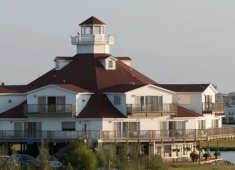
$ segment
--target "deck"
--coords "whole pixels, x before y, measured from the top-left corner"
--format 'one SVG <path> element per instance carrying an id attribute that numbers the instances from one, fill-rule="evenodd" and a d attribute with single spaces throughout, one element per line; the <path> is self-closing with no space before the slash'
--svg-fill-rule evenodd
<path id="1" fill-rule="evenodd" d="M 40 142 L 42 139 L 51 142 L 67 142 L 73 139 L 79 138 L 80 139 L 84 139 L 92 141 L 96 141 L 100 143 L 106 143 L 131 142 L 129 143 L 136 142 L 144 142 L 167 143 L 171 143 L 204 141 L 219 140 L 224 139 L 235 138 L 235 127 L 222 127 L 224 128 L 202 129 L 176 130 L 156 130 L 134 131 L 97 131 L 93 130 L 89 131 L 38 131 L 35 133 L 31 133 L 24 131 L 20 131 L 0 130 L 0 142 L 27 142 L 28 140 L 36 142 Z"/>

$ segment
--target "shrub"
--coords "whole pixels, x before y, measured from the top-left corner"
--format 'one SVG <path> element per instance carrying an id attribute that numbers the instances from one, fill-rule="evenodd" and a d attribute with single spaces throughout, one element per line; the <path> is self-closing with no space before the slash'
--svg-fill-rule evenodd
<path id="1" fill-rule="evenodd" d="M 74 140 L 69 144 L 68 151 L 68 162 L 70 162 L 72 166 L 73 167 L 77 169 L 94 170 L 98 169 L 97 168 L 97 162 L 96 157 L 92 150 L 87 146 L 87 144 L 80 140 Z"/>
<path id="2" fill-rule="evenodd" d="M 159 155 L 155 155 L 153 156 L 146 156 L 145 159 L 145 163 L 146 167 L 145 167 L 146 169 L 161 170 L 166 170 L 167 168 L 166 163 L 165 165 L 162 159 Z"/>
<path id="3" fill-rule="evenodd" d="M 222 155 L 221 154 L 219 151 L 218 152 L 217 150 L 214 154 L 214 155 L 216 158 Z"/>
<path id="4" fill-rule="evenodd" d="M 198 157 L 199 159 L 199 154 L 198 154 L 194 151 L 190 153 L 190 158 L 191 158 L 193 162 L 197 161 Z"/>

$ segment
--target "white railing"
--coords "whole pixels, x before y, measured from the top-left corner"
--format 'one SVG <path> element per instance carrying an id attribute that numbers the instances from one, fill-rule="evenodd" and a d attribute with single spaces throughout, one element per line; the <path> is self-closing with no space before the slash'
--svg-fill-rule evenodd
<path id="1" fill-rule="evenodd" d="M 113 44 L 114 42 L 114 37 L 110 35 L 93 35 L 91 34 L 87 35 L 83 34 L 85 35 L 75 36 L 71 36 L 71 42 L 73 45 L 77 45 L 81 43 L 93 42 L 97 42 L 106 43 Z"/>

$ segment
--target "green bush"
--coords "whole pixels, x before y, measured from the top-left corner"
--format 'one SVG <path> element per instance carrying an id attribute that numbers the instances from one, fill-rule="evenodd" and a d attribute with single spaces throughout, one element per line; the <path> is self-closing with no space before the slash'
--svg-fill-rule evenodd
<path id="1" fill-rule="evenodd" d="M 74 169 L 91 170 L 96 170 L 97 168 L 97 162 L 96 157 L 92 150 L 87 146 L 87 144 L 80 140 L 74 140 L 69 144 L 67 156 L 69 158 L 67 158 L 68 160 L 67 161 L 71 163 L 72 167 L 76 168 Z"/>
<path id="2" fill-rule="evenodd" d="M 165 164 L 162 159 L 159 155 L 156 155 L 152 156 L 146 156 L 145 159 L 145 167 L 146 169 L 161 170 L 166 170 L 167 168 L 166 164 Z"/>

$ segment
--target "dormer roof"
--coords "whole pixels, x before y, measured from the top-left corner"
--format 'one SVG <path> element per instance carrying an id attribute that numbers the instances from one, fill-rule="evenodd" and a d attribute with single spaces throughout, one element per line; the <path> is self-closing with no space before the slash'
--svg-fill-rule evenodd
<path id="1" fill-rule="evenodd" d="M 121 56 L 123 57 L 115 57 L 116 59 L 121 60 L 133 60 L 129 57 Z"/>
<path id="2" fill-rule="evenodd" d="M 73 60 L 73 57 L 63 56 L 58 56 L 56 57 L 55 57 L 54 61 L 59 60 L 69 60 L 67 61 Z"/>
<path id="3" fill-rule="evenodd" d="M 78 25 L 81 25 L 79 26 L 86 25 L 107 25 L 105 23 L 93 16 L 92 16 Z"/>
<path id="4" fill-rule="evenodd" d="M 158 86 L 159 86 L 166 89 L 176 92 L 204 92 L 210 84 L 158 84 Z"/>

